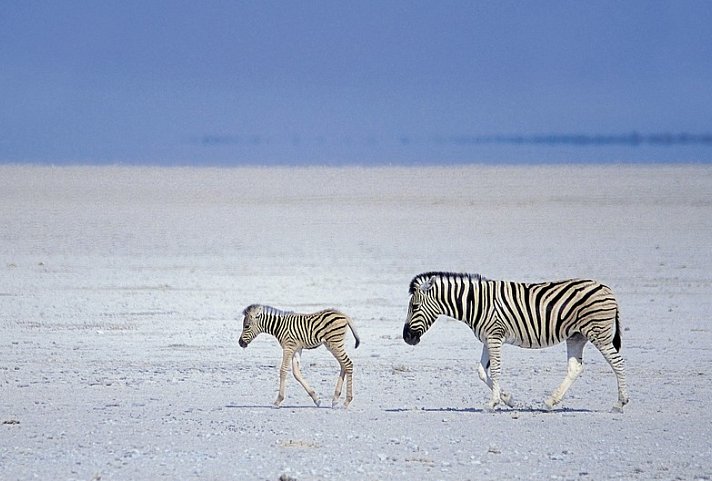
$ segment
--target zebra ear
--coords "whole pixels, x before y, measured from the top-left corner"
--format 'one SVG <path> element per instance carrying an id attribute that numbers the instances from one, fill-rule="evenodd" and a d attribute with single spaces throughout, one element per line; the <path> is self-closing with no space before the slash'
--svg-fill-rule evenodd
<path id="1" fill-rule="evenodd" d="M 422 292 L 426 292 L 430 290 L 432 288 L 435 278 L 434 276 L 420 284 L 420 289 Z"/>

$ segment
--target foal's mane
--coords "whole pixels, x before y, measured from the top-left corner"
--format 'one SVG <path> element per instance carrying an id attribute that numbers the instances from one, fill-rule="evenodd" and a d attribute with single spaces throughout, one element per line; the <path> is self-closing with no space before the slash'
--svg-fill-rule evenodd
<path id="1" fill-rule="evenodd" d="M 274 307 L 268 305 L 258 304 L 252 304 L 243 310 L 243 315 L 246 315 L 248 311 L 252 310 L 252 309 L 257 307 L 261 307 L 264 313 L 280 316 L 287 314 L 292 314 L 294 311 L 289 311 L 278 309 Z"/>

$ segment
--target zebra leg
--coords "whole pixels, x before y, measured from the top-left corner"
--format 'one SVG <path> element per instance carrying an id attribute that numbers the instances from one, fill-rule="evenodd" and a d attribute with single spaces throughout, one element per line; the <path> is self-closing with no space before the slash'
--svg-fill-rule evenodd
<path id="1" fill-rule="evenodd" d="M 501 370 L 501 353 L 502 339 L 498 337 L 491 337 L 487 339 L 487 347 L 490 357 L 490 367 L 491 389 L 492 390 L 491 399 L 488 405 L 490 409 L 493 409 L 502 402 L 502 395 L 499 383 L 499 381 Z"/>
<path id="2" fill-rule="evenodd" d="M 487 370 L 490 366 L 490 362 L 489 351 L 486 345 L 484 343 L 480 362 L 478 365 L 478 374 L 480 379 L 487 385 L 491 391 L 493 387 L 492 382 Z M 514 407 L 514 402 L 513 402 L 511 394 L 501 391 L 500 394 L 501 400 L 510 407 Z"/>
<path id="3" fill-rule="evenodd" d="M 624 361 L 621 355 L 615 348 L 612 343 L 605 344 L 605 345 L 592 341 L 602 354 L 613 370 L 617 380 L 618 390 L 618 402 L 615 404 L 613 409 L 617 411 L 622 411 L 623 406 L 629 402 L 629 399 L 625 377 L 624 365 Z"/>
<path id="4" fill-rule="evenodd" d="M 567 367 L 567 373 L 564 379 L 560 385 L 550 396 L 545 402 L 546 408 L 551 409 L 561 401 L 570 387 L 583 370 L 582 358 L 584 346 L 589 340 L 579 332 L 566 340 L 568 364 Z"/>
<path id="5" fill-rule="evenodd" d="M 320 406 L 320 402 L 316 393 L 308 384 L 301 374 L 301 365 L 300 361 L 301 349 L 296 350 L 292 359 L 292 371 L 295 378 L 302 386 L 308 394 L 312 399 L 316 406 Z"/>
<path id="6" fill-rule="evenodd" d="M 341 394 L 344 381 L 346 380 L 347 388 L 346 397 L 344 403 L 344 408 L 347 408 L 353 398 L 353 385 L 352 381 L 353 363 L 347 355 L 342 344 L 338 345 L 327 345 L 328 350 L 333 354 L 340 366 L 340 373 L 336 385 L 334 396 L 332 400 L 332 407 L 336 407 Z"/>
<path id="7" fill-rule="evenodd" d="M 282 362 L 280 367 L 279 376 L 279 393 L 273 405 L 278 408 L 282 405 L 281 404 L 285 398 L 285 390 L 286 380 L 287 374 L 289 370 L 290 363 L 294 354 L 294 350 L 289 348 L 283 348 L 283 355 Z"/>

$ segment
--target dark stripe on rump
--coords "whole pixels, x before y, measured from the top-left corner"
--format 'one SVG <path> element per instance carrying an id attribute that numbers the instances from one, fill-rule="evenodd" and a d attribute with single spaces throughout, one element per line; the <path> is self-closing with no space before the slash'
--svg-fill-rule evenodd
<path id="1" fill-rule="evenodd" d="M 597 285 L 585 286 L 594 288 L 590 290 L 577 299 L 575 298 L 586 288 L 574 289 L 570 296 L 562 305 L 559 318 L 557 319 L 556 326 L 557 331 L 560 330 L 564 322 L 568 320 L 569 314 L 565 316 L 563 310 L 570 302 L 571 304 L 570 312 L 576 312 L 578 315 L 591 298 L 596 295 L 596 293 L 602 289 L 602 285 Z"/>
<path id="2" fill-rule="evenodd" d="M 590 312 L 581 312 L 602 301 L 600 299 L 596 299 L 596 294 L 604 288 L 601 284 L 589 286 L 594 288 L 583 294 L 579 299 L 572 303 L 571 310 L 576 312 L 578 314 L 577 319 L 571 319 L 575 322 L 580 322 L 582 316 L 588 316 Z M 557 321 L 556 329 L 561 329 L 562 324 L 568 319 L 568 316 L 565 318 L 562 315 Z M 574 293 L 577 294 L 581 293 L 585 289 L 576 289 Z"/>

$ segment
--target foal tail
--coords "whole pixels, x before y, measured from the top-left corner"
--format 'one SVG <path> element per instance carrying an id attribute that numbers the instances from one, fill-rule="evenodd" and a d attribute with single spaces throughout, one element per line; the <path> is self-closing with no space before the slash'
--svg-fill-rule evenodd
<path id="1" fill-rule="evenodd" d="M 616 323 L 615 330 L 615 334 L 613 340 L 613 345 L 617 352 L 620 352 L 621 346 L 621 332 L 619 316 L 618 310 L 616 310 L 615 325 Z"/>
<path id="2" fill-rule="evenodd" d="M 358 348 L 360 344 L 360 339 L 358 335 L 352 320 L 349 316 L 345 315 L 346 320 L 349 327 L 355 339 L 355 348 Z"/>

